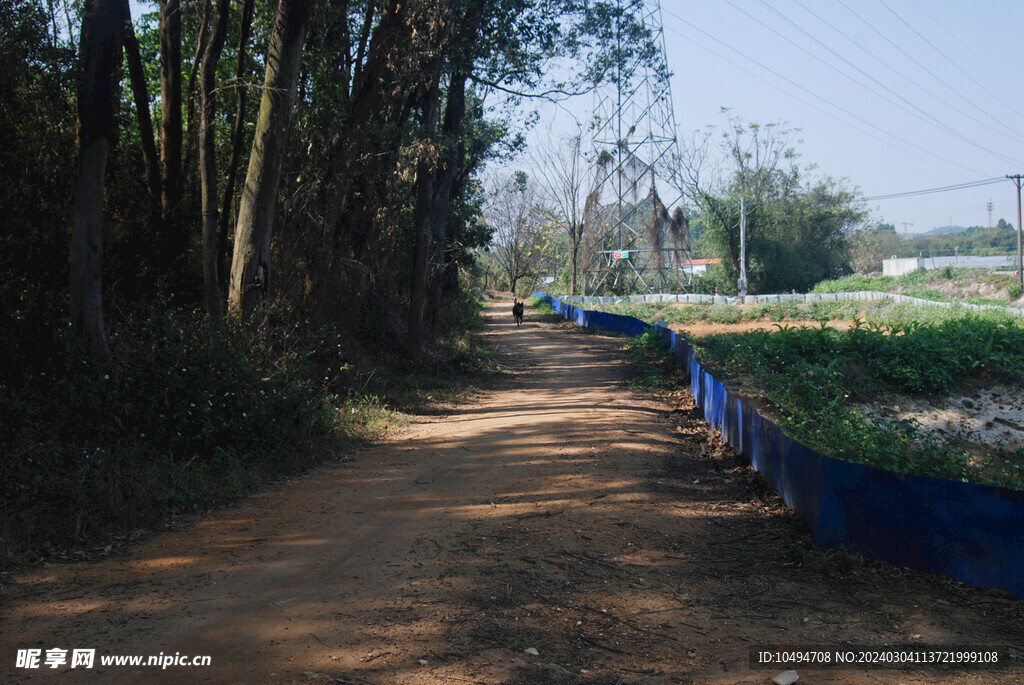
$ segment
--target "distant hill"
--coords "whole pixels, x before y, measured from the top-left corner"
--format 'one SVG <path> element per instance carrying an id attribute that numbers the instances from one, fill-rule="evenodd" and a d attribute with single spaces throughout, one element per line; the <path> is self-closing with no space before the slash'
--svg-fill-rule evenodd
<path id="1" fill-rule="evenodd" d="M 948 234 L 962 233 L 967 230 L 967 227 L 950 225 L 948 226 L 937 227 L 925 233 L 925 235 Z"/>

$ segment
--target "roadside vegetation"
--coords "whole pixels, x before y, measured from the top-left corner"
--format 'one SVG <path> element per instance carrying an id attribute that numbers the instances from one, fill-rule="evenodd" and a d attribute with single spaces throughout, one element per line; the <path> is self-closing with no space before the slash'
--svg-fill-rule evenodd
<path id="1" fill-rule="evenodd" d="M 744 306 L 717 304 L 679 305 L 675 303 L 630 304 L 624 303 L 594 306 L 602 311 L 631 316 L 647 321 L 662 321 L 681 324 L 704 322 L 727 324 L 751 321 L 769 321 L 778 322 L 798 320 L 805 321 L 824 321 L 855 318 L 866 311 L 880 312 L 894 304 L 890 299 L 874 303 L 850 302 L 828 302 L 802 303 L 789 302 Z"/>
<path id="2" fill-rule="evenodd" d="M 824 454 L 895 471 L 1015 488 L 1024 490 L 1024 453 L 998 451 L 995 445 L 981 457 L 961 441 L 943 439 L 911 420 L 888 418 L 868 409 L 888 395 L 942 397 L 980 383 L 1000 382 L 1024 387 L 1024 329 L 1019 318 L 998 311 L 982 312 L 891 304 L 859 315 L 845 332 L 827 326 L 797 327 L 779 323 L 771 330 L 711 335 L 693 340 L 699 357 L 720 380 L 743 379 L 746 385 L 756 387 L 768 413 L 795 439 Z M 621 311 L 648 321 L 666 320 L 664 308 L 654 318 L 644 306 Z M 647 346 L 639 339 L 629 345 L 635 353 Z"/>
<path id="3" fill-rule="evenodd" d="M 941 269 L 928 270 L 920 269 L 900 277 L 853 275 L 820 282 L 810 291 L 814 293 L 829 293 L 867 291 L 897 293 L 935 301 L 963 301 L 974 304 L 991 304 L 1005 306 L 1024 295 L 1017 283 L 1016 274 L 1011 272 L 964 268 L 946 267 Z M 957 292 L 971 289 L 990 293 L 985 297 L 974 296 L 958 297 Z"/>
<path id="4" fill-rule="evenodd" d="M 608 76 L 651 65 L 658 51 L 636 3 L 422 2 L 316 3 L 305 0 L 234 3 L 0 0 L 0 214 L 5 219 L 0 234 L 0 568 L 101 545 L 104 538 L 213 506 L 269 481 L 343 455 L 349 445 L 381 436 L 402 420 L 400 412 L 424 410 L 473 385 L 488 364 L 472 333 L 479 322 L 480 256 L 489 244 L 499 248 L 518 215 L 502 216 L 484 182 L 487 163 L 510 160 L 525 150 L 524 114 L 517 101 L 595 89 Z M 609 54 L 613 36 L 625 47 Z M 506 106 L 493 100 L 514 93 Z"/>
<path id="5" fill-rule="evenodd" d="M 445 335 L 431 346 L 428 357 L 412 364 L 398 341 L 380 339 L 374 347 L 355 342 L 334 329 L 307 330 L 278 327 L 254 341 L 241 327 L 231 326 L 214 334 L 202 312 L 141 312 L 110 328 L 111 347 L 119 362 L 116 372 L 98 375 L 92 371 L 87 353 L 66 328 L 59 330 L 16 385 L 0 388 L 0 439 L 6 454 L 0 462 L 0 568 L 19 566 L 46 557 L 106 544 L 114 534 L 154 526 L 222 504 L 274 481 L 324 463 L 346 458 L 349 449 L 383 437 L 408 422 L 408 414 L 426 411 L 471 392 L 489 381 L 488 353 L 477 338 L 479 303 L 467 295 L 460 306 L 445 311 Z M 9 352 L 18 342 L 6 339 L 3 348 Z"/>

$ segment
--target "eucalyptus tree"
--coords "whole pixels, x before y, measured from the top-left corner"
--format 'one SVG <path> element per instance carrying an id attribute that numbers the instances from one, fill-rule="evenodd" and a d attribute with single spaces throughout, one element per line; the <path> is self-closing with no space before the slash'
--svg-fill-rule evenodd
<path id="1" fill-rule="evenodd" d="M 216 75 L 221 53 L 225 44 L 229 18 L 230 0 L 216 0 L 216 7 L 210 35 L 206 37 L 201 69 L 201 112 L 199 158 L 201 182 L 202 218 L 202 255 L 205 307 L 215 328 L 222 328 L 223 307 L 218 274 L 218 173 L 216 161 Z"/>
<path id="2" fill-rule="evenodd" d="M 517 101 L 535 98 L 558 99 L 588 92 L 638 52 L 650 56 L 652 44 L 639 18 L 642 2 L 604 2 L 584 3 L 571 0 L 540 2 L 532 0 L 465 0 L 452 2 L 452 16 L 458 27 L 448 51 L 448 81 L 446 114 L 439 135 L 439 162 L 433 166 L 433 201 L 416 207 L 430 217 L 416 224 L 433 228 L 426 237 L 433 239 L 435 272 L 444 274 L 446 241 L 457 236 L 457 228 L 448 229 L 450 208 L 458 204 L 463 186 L 454 181 L 482 164 L 484 149 L 476 156 L 468 156 L 462 131 L 467 111 L 465 102 L 468 87 L 481 94 L 499 94 Z M 419 290 L 425 287 L 423 260 L 431 253 L 416 251 L 411 291 L 414 304 L 410 316 L 410 352 L 418 350 L 422 311 L 416 304 L 423 298 Z M 582 200 L 573 220 L 574 260 L 582 235 Z M 574 68 L 565 80 L 554 75 L 560 72 L 554 68 L 560 60 L 571 61 Z M 615 53 L 607 49 L 616 34 L 628 48 Z"/>
<path id="3" fill-rule="evenodd" d="M 180 216 L 182 183 L 183 144 L 182 95 L 182 9 L 181 0 L 159 0 L 159 33 L 161 124 L 160 143 L 162 198 L 162 211 L 165 228 L 169 233 L 167 249 L 180 253 L 184 250 L 185 243 L 178 220 Z M 167 254 L 167 258 L 175 258 L 180 255 Z"/>
<path id="4" fill-rule="evenodd" d="M 105 365 L 110 361 L 111 353 L 105 330 L 102 291 L 102 235 L 104 204 L 104 181 L 107 162 L 114 135 L 115 83 L 115 70 L 121 59 L 121 31 L 128 18 L 124 11 L 127 5 L 119 0 L 90 0 L 83 5 L 81 30 L 78 95 L 78 171 L 73 193 L 71 245 L 71 319 L 76 331 L 85 343 L 94 364 Z"/>
<path id="5" fill-rule="evenodd" d="M 568 0 L 329 0 L 315 7 L 301 81 L 303 91 L 296 114 L 297 140 L 293 146 L 283 211 L 294 219 L 290 240 L 280 243 L 281 255 L 291 266 L 290 283 L 302 291 L 294 294 L 314 320 L 355 323 L 367 320 L 366 302 L 406 306 L 407 352 L 416 357 L 429 323 L 425 317 L 437 312 L 458 287 L 458 269 L 487 238 L 478 221 L 482 193 L 475 177 L 488 160 L 521 147 L 522 135 L 509 111 L 530 98 L 562 98 L 586 91 L 610 73 L 618 56 L 604 50 L 618 31 L 631 53 L 645 50 L 650 41 L 638 18 L 639 1 L 624 2 Z"/>
<path id="6" fill-rule="evenodd" d="M 280 0 L 269 43 L 266 62 L 266 73 L 258 119 L 236 227 L 229 291 L 229 311 L 239 315 L 246 323 L 257 327 L 264 322 L 270 286 L 270 250 L 272 231 L 285 148 L 291 124 L 303 46 L 309 21 L 311 0 Z"/>

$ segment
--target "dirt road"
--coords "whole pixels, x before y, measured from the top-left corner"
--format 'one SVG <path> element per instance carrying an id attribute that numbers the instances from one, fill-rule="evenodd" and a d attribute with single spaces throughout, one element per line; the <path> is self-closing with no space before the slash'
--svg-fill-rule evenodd
<path id="1" fill-rule="evenodd" d="M 802 525 L 709 435 L 685 395 L 658 401 L 640 398 L 624 387 L 623 341 L 538 321 L 530 310 L 521 329 L 512 322 L 510 302 L 489 310 L 486 337 L 500 350 L 509 372 L 497 387 L 448 415 L 424 418 L 400 437 L 178 530 L 155 536 L 124 557 L 69 565 L 49 564 L 6 580 L 0 600 L 0 682 L 45 682 L 350 683 L 764 683 L 784 669 L 750 670 L 749 645 L 970 644 L 1024 648 L 1024 603 L 999 593 L 975 590 L 941 578 L 815 548 Z M 802 682 L 1012 683 L 1024 678 L 1024 660 L 1001 670 L 798 671 Z M 17 649 L 40 649 L 42 663 L 51 648 L 98 650 L 94 667 L 16 668 Z M 100 655 L 210 655 L 210 666 L 101 666 Z"/>

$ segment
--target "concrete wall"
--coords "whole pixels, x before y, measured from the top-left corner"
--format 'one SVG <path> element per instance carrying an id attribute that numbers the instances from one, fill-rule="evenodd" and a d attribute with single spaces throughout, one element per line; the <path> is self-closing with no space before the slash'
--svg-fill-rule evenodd
<path id="1" fill-rule="evenodd" d="M 920 266 L 918 258 L 897 258 L 893 259 L 883 259 L 883 275 L 898 277 L 912 272 L 922 267 Z"/>
<path id="2" fill-rule="evenodd" d="M 1000 256 L 949 256 L 887 259 L 883 260 L 883 275 L 890 276 L 900 276 L 910 273 L 919 268 L 924 269 L 938 269 L 948 267 L 963 267 L 992 269 L 1007 268 L 1017 268 L 1017 258 L 1012 255 L 1004 255 Z"/>

